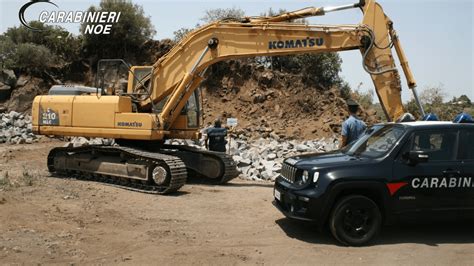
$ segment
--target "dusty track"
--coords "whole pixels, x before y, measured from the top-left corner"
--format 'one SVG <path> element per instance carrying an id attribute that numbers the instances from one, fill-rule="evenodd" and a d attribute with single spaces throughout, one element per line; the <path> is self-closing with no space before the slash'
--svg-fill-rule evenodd
<path id="1" fill-rule="evenodd" d="M 287 220 L 272 206 L 272 184 L 235 180 L 226 186 L 186 185 L 179 194 L 171 196 L 157 196 L 137 193 L 94 183 L 49 177 L 45 164 L 46 155 L 49 149 L 63 143 L 53 142 L 32 145 L 0 146 L 0 177 L 8 171 L 9 179 L 15 184 L 0 186 L 0 264 L 21 263 L 40 263 L 135 264 L 292 264 L 432 264 L 471 264 L 474 260 L 474 225 L 421 226 L 384 228 L 384 232 L 374 246 L 360 248 L 341 247 L 327 234 L 318 233 L 311 225 Z"/>

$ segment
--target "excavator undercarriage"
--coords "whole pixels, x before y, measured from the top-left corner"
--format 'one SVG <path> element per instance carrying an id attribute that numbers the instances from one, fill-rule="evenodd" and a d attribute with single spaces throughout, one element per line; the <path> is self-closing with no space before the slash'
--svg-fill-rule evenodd
<path id="1" fill-rule="evenodd" d="M 48 170 L 53 173 L 62 176 L 73 176 L 77 178 L 113 184 L 122 187 L 144 192 L 156 194 L 165 194 L 174 192 L 178 190 L 185 184 L 187 175 L 186 167 L 182 161 L 177 157 L 164 154 L 148 152 L 136 149 L 125 147 L 103 146 L 85 146 L 81 147 L 61 147 L 52 149 L 48 156 Z"/>
<path id="2" fill-rule="evenodd" d="M 132 190 L 155 194 L 167 194 L 179 190 L 186 182 L 188 175 L 203 177 L 213 184 L 224 184 L 239 175 L 235 163 L 230 156 L 224 153 L 207 151 L 180 145 L 166 145 L 157 152 L 148 151 L 131 147 L 111 146 L 92 145 L 79 147 L 60 147 L 52 149 L 49 154 L 47 165 L 50 172 L 60 176 L 73 176 L 77 178 L 106 183 Z"/>

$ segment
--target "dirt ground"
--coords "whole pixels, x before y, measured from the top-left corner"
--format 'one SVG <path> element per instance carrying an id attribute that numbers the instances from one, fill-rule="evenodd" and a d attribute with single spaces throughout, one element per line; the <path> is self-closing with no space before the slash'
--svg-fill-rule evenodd
<path id="1" fill-rule="evenodd" d="M 418 226 L 386 227 L 376 243 L 371 246 L 358 248 L 344 247 L 337 244 L 329 234 L 320 233 L 310 224 L 287 220 L 272 205 L 272 183 L 253 182 L 236 180 L 225 186 L 217 186 L 194 184 L 183 187 L 180 193 L 170 196 L 159 196 L 137 193 L 96 183 L 50 177 L 45 168 L 45 161 L 48 150 L 54 146 L 63 145 L 59 142 L 48 142 L 32 145 L 0 146 L 0 214 L 0 264 L 34 263 L 77 264 L 158 264 L 162 265 L 201 264 L 233 265 L 238 264 L 378 264 L 425 264 L 450 265 L 471 264 L 474 260 L 474 227 L 469 224 L 458 226 Z M 8 170 L 8 179 L 4 178 Z"/>

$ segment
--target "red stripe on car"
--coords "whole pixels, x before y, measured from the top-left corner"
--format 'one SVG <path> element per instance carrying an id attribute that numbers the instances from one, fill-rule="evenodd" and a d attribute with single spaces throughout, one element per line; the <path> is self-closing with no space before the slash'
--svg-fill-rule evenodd
<path id="1" fill-rule="evenodd" d="M 390 195 L 393 196 L 399 189 L 408 184 L 407 182 L 400 182 L 396 183 L 388 183 L 386 184 L 388 189 L 389 189 Z"/>

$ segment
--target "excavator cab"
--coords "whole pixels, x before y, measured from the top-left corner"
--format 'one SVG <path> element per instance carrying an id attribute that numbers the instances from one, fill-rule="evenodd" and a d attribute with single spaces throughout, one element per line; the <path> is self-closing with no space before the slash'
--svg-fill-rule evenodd
<path id="1" fill-rule="evenodd" d="M 192 139 L 200 137 L 200 136 L 196 134 L 202 124 L 201 117 L 202 112 L 200 104 L 200 90 L 196 89 L 192 94 L 187 101 L 185 105 L 176 119 L 173 123 L 170 138 L 182 138 L 184 137 Z M 149 79 L 153 72 L 153 66 L 134 66 L 130 68 L 128 79 L 127 93 L 131 95 L 142 95 L 147 93 L 146 88 L 150 87 L 149 81 L 150 83 L 154 79 Z M 153 106 L 153 113 L 161 113 L 169 97 L 166 97 Z"/>
<path id="2" fill-rule="evenodd" d="M 143 101 L 150 97 L 150 89 L 152 86 L 153 78 L 151 78 L 153 71 L 153 66 L 131 66 L 121 59 L 105 59 L 98 62 L 96 81 L 96 86 L 102 95 L 117 95 L 126 97 L 130 97 L 134 101 Z M 202 124 L 201 117 L 202 112 L 200 104 L 200 90 L 195 90 L 189 98 L 181 111 L 173 123 L 170 132 L 169 138 L 182 138 L 195 139 L 201 137 L 197 133 Z M 165 97 L 160 101 L 152 106 L 152 113 L 157 114 L 161 113 L 169 97 Z M 136 107 L 132 107 L 133 112 L 139 112 Z M 128 73 L 128 80 L 124 77 Z"/>

